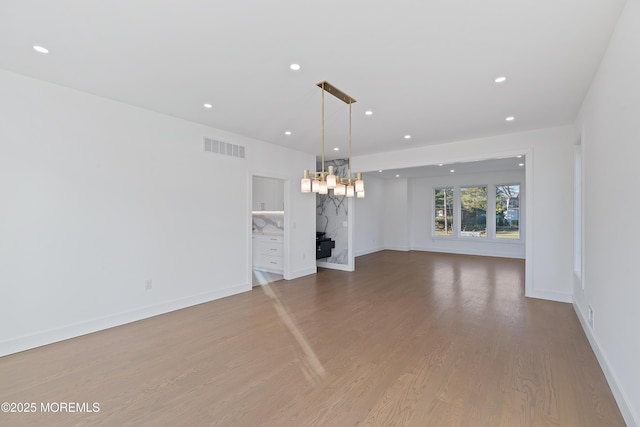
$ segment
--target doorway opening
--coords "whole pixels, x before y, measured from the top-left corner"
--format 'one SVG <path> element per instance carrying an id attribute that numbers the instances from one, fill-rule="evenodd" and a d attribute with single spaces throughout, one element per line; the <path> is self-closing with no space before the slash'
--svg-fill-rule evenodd
<path id="1" fill-rule="evenodd" d="M 252 185 L 252 210 L 251 214 L 252 230 L 252 287 L 259 286 L 283 279 L 286 265 L 285 248 L 285 191 L 286 181 L 281 179 L 254 175 Z"/>

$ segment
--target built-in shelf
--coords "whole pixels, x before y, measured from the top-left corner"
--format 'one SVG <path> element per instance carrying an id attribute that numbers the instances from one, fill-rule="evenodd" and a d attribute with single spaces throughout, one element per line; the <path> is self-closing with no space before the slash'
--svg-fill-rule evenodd
<path id="1" fill-rule="evenodd" d="M 259 270 L 281 274 L 283 273 L 283 237 L 274 235 L 265 235 L 253 234 L 253 268 Z"/>

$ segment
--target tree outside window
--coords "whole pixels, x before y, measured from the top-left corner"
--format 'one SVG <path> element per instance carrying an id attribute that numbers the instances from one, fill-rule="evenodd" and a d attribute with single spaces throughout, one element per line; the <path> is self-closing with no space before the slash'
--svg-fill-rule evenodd
<path id="1" fill-rule="evenodd" d="M 434 216 L 435 220 L 434 229 L 434 234 L 437 236 L 449 236 L 453 235 L 454 226 L 453 205 L 453 188 L 436 188 L 434 191 Z"/>
<path id="2" fill-rule="evenodd" d="M 460 235 L 464 237 L 486 237 L 487 231 L 486 220 L 487 198 L 487 190 L 486 186 L 479 186 L 477 187 L 464 187 L 460 189 L 461 209 L 461 228 Z"/>
<path id="3" fill-rule="evenodd" d="M 520 185 L 498 185 L 496 188 L 496 238 L 520 239 L 519 224 L 520 214 L 519 205 Z"/>

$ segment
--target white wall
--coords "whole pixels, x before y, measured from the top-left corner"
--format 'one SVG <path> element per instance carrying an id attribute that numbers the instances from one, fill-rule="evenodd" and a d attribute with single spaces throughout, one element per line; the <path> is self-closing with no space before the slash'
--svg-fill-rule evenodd
<path id="1" fill-rule="evenodd" d="M 442 163 L 454 163 L 480 160 L 524 154 L 526 158 L 525 200 L 527 223 L 527 232 L 525 248 L 526 267 L 526 292 L 528 296 L 567 302 L 571 301 L 572 286 L 573 204 L 572 200 L 573 180 L 573 144 L 575 140 L 575 131 L 573 127 L 567 126 L 476 139 L 356 157 L 352 158 L 354 168 L 362 171 L 372 171 L 382 169 L 392 169 Z"/>
<path id="2" fill-rule="evenodd" d="M 638 262 L 640 231 L 637 219 L 640 212 L 640 199 L 638 195 L 638 162 L 640 151 L 640 2 L 628 1 L 597 74 L 582 107 L 581 117 L 577 124 L 582 134 L 584 235 L 583 240 L 584 256 L 583 269 L 584 291 L 579 280 L 574 287 L 574 304 L 619 404 L 628 426 L 640 425 L 640 335 L 638 331 L 638 306 L 640 302 L 640 288 L 636 266 Z M 594 309 L 594 328 L 589 327 L 586 322 L 588 305 Z"/>
<path id="3" fill-rule="evenodd" d="M 366 178 L 367 198 L 356 200 L 357 217 L 356 226 L 356 256 L 385 249 L 398 250 L 417 250 L 521 258 L 525 258 L 525 247 L 524 242 L 526 217 L 523 212 L 521 234 L 523 238 L 518 241 L 503 241 L 486 239 L 456 238 L 439 239 L 432 237 L 431 228 L 433 222 L 432 201 L 432 192 L 434 187 L 478 184 L 521 183 L 524 189 L 524 170 L 498 173 L 488 173 L 472 175 L 454 175 L 442 177 L 399 179 L 377 179 L 368 174 Z"/>
<path id="4" fill-rule="evenodd" d="M 252 209 L 255 211 L 280 211 L 284 210 L 284 189 L 283 180 L 259 176 L 253 176 L 252 191 Z"/>
<path id="5" fill-rule="evenodd" d="M 315 158 L 308 155 L 0 70 L 0 300 L 0 355 L 6 354 L 251 289 L 250 270 L 250 169 L 275 171 L 294 182 L 285 198 L 289 201 L 292 219 L 289 262 L 294 276 L 314 272 L 315 201 L 298 192 L 302 170 L 314 168 Z M 202 152 L 203 135 L 247 147 L 246 160 Z M 152 290 L 145 290 L 145 280 L 152 279 Z"/>
<path id="6" fill-rule="evenodd" d="M 408 180 L 403 178 L 384 181 L 384 207 L 381 212 L 383 220 L 383 225 L 384 247 L 388 249 L 404 251 L 409 251 L 409 215 L 410 203 L 408 189 Z"/>
<path id="7" fill-rule="evenodd" d="M 434 222 L 433 199 L 433 188 L 478 185 L 521 184 L 521 189 L 525 187 L 525 170 L 488 173 L 461 175 L 457 174 L 438 177 L 417 178 L 410 180 L 410 191 L 412 203 L 410 214 L 411 221 L 410 244 L 412 250 L 424 250 L 429 251 L 518 258 L 525 258 L 525 251 L 526 217 L 524 213 L 526 208 L 523 202 L 521 208 L 522 212 L 520 224 L 521 239 L 517 240 L 507 239 L 477 238 L 457 238 L 453 236 L 434 238 L 432 232 Z M 493 216 L 487 215 L 487 230 L 496 229 L 489 222 Z M 524 192 L 521 191 L 521 200 L 524 200 Z"/>
<path id="8" fill-rule="evenodd" d="M 470 239 L 434 239 L 431 234 L 431 227 L 433 220 L 431 205 L 432 189 L 437 186 L 466 185 L 477 183 L 525 183 L 524 171 L 511 171 L 497 174 L 459 175 L 436 178 L 404 179 L 380 179 L 368 174 L 365 178 L 367 189 L 367 198 L 355 200 L 356 209 L 355 254 L 358 256 L 386 249 L 399 250 L 419 250 L 521 258 L 525 258 L 524 237 L 526 232 L 523 225 L 521 232 L 522 238 L 519 242 L 474 241 Z"/>
<path id="9" fill-rule="evenodd" d="M 364 179 L 365 183 L 366 197 L 362 199 L 354 199 L 354 209 L 356 221 L 354 221 L 354 248 L 355 256 L 359 256 L 384 249 L 384 219 L 382 213 L 385 208 L 385 180 L 379 179 L 368 175 Z"/>

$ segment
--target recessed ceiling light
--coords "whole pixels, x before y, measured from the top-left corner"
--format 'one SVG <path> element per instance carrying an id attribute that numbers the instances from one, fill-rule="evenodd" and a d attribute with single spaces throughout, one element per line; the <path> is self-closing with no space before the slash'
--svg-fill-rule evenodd
<path id="1" fill-rule="evenodd" d="M 520 163 L 518 166 L 522 167 L 526 165 L 524 163 Z"/>
<path id="2" fill-rule="evenodd" d="M 500 76 L 494 79 L 495 83 L 501 83 L 505 81 L 506 81 L 506 77 L 504 76 Z"/>
<path id="3" fill-rule="evenodd" d="M 445 165 L 443 163 L 439 163 L 438 166 L 441 167 Z"/>
<path id="4" fill-rule="evenodd" d="M 516 118 L 513 116 L 508 116 L 510 117 L 506 117 L 505 120 L 508 121 L 512 121 Z"/>
<path id="5" fill-rule="evenodd" d="M 410 139 L 411 137 L 411 135 L 408 135 L 408 134 L 404 136 L 404 139 Z"/>
<path id="6" fill-rule="evenodd" d="M 213 108 L 212 107 L 212 104 L 206 103 L 202 105 L 204 106 L 202 107 L 209 109 Z"/>
<path id="7" fill-rule="evenodd" d="M 395 177 L 398 178 L 401 176 L 398 174 L 396 174 Z"/>
<path id="8" fill-rule="evenodd" d="M 290 69 L 294 71 L 296 71 L 300 70 L 301 66 L 298 64 L 294 63 L 290 65 Z"/>
<path id="9" fill-rule="evenodd" d="M 373 114 L 374 113 L 370 110 L 366 111 L 365 110 L 365 115 L 368 115 L 369 116 Z"/>
<path id="10" fill-rule="evenodd" d="M 291 131 L 285 131 L 285 133 L 284 131 L 285 135 L 291 135 Z"/>
<path id="11" fill-rule="evenodd" d="M 516 158 L 521 158 L 524 156 L 520 155 L 517 155 Z"/>
<path id="12" fill-rule="evenodd" d="M 450 173 L 454 173 L 455 171 L 456 170 L 452 169 L 451 168 Z"/>
<path id="13" fill-rule="evenodd" d="M 340 148 L 336 147 L 332 150 L 337 151 L 339 151 L 339 149 Z"/>
<path id="14" fill-rule="evenodd" d="M 33 49 L 40 53 L 45 53 L 43 54 L 49 53 L 49 50 L 46 48 L 38 45 L 35 45 L 34 47 L 33 45 Z"/>
<path id="15" fill-rule="evenodd" d="M 383 172 L 383 170 L 378 170 L 379 173 Z"/>

